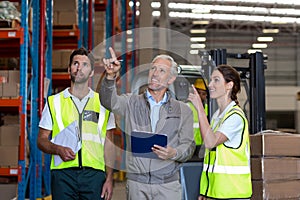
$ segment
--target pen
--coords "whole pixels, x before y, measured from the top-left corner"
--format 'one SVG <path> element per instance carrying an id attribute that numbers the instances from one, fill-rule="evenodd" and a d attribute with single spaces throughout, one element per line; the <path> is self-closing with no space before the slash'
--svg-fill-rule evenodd
<path id="1" fill-rule="evenodd" d="M 119 60 L 111 61 L 110 63 L 113 64 L 115 64 L 115 61 L 123 62 L 122 61 L 124 60 L 121 59 Z"/>

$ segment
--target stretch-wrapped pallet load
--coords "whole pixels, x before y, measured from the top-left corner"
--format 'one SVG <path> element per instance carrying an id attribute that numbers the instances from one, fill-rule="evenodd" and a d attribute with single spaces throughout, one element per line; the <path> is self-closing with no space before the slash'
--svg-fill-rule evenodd
<path id="1" fill-rule="evenodd" d="M 17 8 L 14 4 L 13 2 L 5 1 L 0 1 L 0 22 L 7 22 L 10 27 L 13 27 L 9 24 L 12 24 L 15 20 L 19 22 L 20 22 L 21 15 Z"/>

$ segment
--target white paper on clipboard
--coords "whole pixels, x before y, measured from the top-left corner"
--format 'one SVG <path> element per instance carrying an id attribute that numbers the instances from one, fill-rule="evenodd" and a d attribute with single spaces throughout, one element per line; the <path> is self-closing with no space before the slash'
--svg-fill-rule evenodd
<path id="1" fill-rule="evenodd" d="M 50 141 L 54 143 L 55 144 L 60 145 L 62 146 L 71 148 L 74 153 L 77 153 L 81 148 L 81 142 L 80 133 L 77 121 L 75 121 L 65 128 L 57 135 Z M 54 165 L 57 166 L 63 162 L 59 155 L 54 155 Z"/>

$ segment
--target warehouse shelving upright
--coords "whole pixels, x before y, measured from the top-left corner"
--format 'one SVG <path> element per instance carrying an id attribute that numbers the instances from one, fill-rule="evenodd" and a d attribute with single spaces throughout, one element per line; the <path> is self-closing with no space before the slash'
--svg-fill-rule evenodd
<path id="1" fill-rule="evenodd" d="M 28 76 L 28 54 L 29 38 L 28 17 L 29 5 L 27 0 L 21 0 L 21 26 L 23 29 L 23 42 L 20 46 L 20 96 L 21 100 L 20 115 L 20 143 L 19 158 L 18 183 L 18 199 L 25 199 L 26 185 L 26 168 L 25 151 L 26 153 L 25 140 L 26 142 L 25 133 L 27 126 L 27 104 L 28 98 L 27 94 L 28 82 L 27 84 Z"/>
<path id="2" fill-rule="evenodd" d="M 1 46 L 1 55 L 12 56 L 19 56 L 20 60 L 20 89 L 19 98 L 15 99 L 0 99 L 1 110 L 9 107 L 12 108 L 18 109 L 20 122 L 20 133 L 19 152 L 18 159 L 19 159 L 17 167 L 10 167 L 0 168 L 0 176 L 18 176 L 18 199 L 25 199 L 26 183 L 26 166 L 25 155 L 26 157 L 25 144 L 26 139 L 25 137 L 27 122 L 27 99 L 28 101 L 27 92 L 27 80 L 28 76 L 27 72 L 28 68 L 28 52 L 29 40 L 28 19 L 28 15 L 29 5 L 27 0 L 23 0 L 21 1 L 16 1 L 21 3 L 21 28 L 4 29 L 0 29 L 0 38 L 2 39 Z"/>

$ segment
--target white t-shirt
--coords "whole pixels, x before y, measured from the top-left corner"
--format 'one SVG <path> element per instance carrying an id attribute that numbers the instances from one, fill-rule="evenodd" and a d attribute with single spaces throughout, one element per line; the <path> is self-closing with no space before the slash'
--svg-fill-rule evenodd
<path id="1" fill-rule="evenodd" d="M 94 93 L 90 88 L 90 92 L 81 100 L 74 96 L 69 92 L 69 88 L 66 88 L 64 91 L 64 97 L 71 97 L 77 108 L 79 113 L 83 113 L 82 112 L 86 103 L 88 99 L 89 98 L 94 96 Z M 39 127 L 48 130 L 52 130 L 52 120 L 49 108 L 47 102 L 44 108 L 41 119 L 39 123 Z M 116 128 L 114 115 L 111 111 L 110 114 L 107 125 L 107 130 L 113 129 Z"/>
<path id="2" fill-rule="evenodd" d="M 244 124 L 243 125 L 243 120 L 241 116 L 237 114 L 233 114 L 224 121 L 219 127 L 216 131 L 218 131 L 224 134 L 228 139 L 224 144 L 229 147 L 236 148 L 241 144 L 242 136 L 242 131 Z M 228 110 L 232 108 L 235 104 L 235 103 L 233 100 L 219 116 L 219 109 L 215 112 L 212 118 L 212 122 L 214 119 L 214 124 L 212 128 L 214 131 L 214 129 L 222 119 L 225 115 Z"/>

